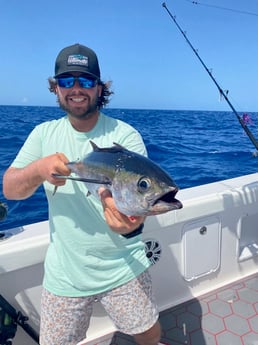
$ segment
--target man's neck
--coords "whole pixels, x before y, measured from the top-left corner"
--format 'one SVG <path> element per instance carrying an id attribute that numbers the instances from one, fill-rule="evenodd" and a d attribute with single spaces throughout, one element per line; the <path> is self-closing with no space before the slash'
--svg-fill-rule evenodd
<path id="1" fill-rule="evenodd" d="M 80 132 L 88 132 L 92 130 L 95 126 L 98 120 L 99 115 L 99 111 L 96 111 L 87 117 L 83 118 L 79 118 L 73 117 L 68 114 L 69 120 L 74 129 Z"/>

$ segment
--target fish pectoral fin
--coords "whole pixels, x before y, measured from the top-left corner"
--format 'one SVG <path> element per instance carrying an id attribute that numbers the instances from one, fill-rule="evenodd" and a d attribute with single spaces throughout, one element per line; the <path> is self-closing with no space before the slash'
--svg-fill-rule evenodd
<path id="1" fill-rule="evenodd" d="M 56 178 L 71 180 L 75 181 L 84 182 L 90 183 L 97 184 L 111 185 L 112 183 L 109 179 L 105 179 L 103 180 L 96 178 L 98 179 L 88 178 L 78 177 L 70 176 L 55 174 L 53 172 L 52 176 Z"/>

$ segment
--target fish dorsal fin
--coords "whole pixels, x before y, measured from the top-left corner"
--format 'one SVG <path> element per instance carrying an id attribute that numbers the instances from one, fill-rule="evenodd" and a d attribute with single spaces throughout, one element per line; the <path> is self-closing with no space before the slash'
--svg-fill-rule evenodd
<path id="1" fill-rule="evenodd" d="M 112 143 L 114 144 L 116 148 L 118 148 L 122 150 L 127 150 L 125 147 L 115 142 Z"/>
<path id="2" fill-rule="evenodd" d="M 94 152 L 118 152 L 122 151 L 127 150 L 126 148 L 121 145 L 114 142 L 113 141 L 114 146 L 110 147 L 105 147 L 101 148 L 94 143 L 94 142 L 90 140 L 90 145 L 91 143 Z"/>
<path id="3" fill-rule="evenodd" d="M 100 151 L 101 150 L 94 142 L 90 140 L 90 143 L 93 149 L 93 151 Z"/>

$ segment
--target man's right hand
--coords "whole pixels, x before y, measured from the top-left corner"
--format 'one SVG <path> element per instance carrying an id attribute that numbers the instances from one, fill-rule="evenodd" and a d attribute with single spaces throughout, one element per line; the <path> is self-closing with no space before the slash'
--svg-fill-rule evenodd
<path id="1" fill-rule="evenodd" d="M 66 179 L 58 179 L 52 176 L 52 174 L 70 175 L 70 169 L 65 165 L 68 161 L 67 157 L 62 153 L 56 153 L 37 160 L 22 168 L 9 167 L 5 173 L 3 177 L 3 192 L 6 199 L 18 200 L 25 199 L 31 196 L 40 185 L 45 181 L 51 183 L 56 186 L 60 186 L 66 183 Z"/>

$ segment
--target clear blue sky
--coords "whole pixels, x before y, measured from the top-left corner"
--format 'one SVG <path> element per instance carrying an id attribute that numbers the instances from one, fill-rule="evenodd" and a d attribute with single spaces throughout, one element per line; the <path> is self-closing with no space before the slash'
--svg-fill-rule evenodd
<path id="1" fill-rule="evenodd" d="M 49 106 L 56 105 L 55 96 L 48 91 L 47 78 L 54 74 L 54 62 L 57 54 L 63 47 L 76 43 L 85 44 L 95 50 L 99 58 L 103 81 L 112 80 L 112 87 L 115 93 L 109 107 L 117 108 L 213 110 L 230 110 L 226 102 L 219 102 L 218 90 L 178 30 L 159 0 L 83 0 L 79 1 L 65 0 L 0 0 L 1 58 L 1 80 L 0 105 L 36 105 Z M 258 111 L 258 4 L 258 0 L 199 0 L 198 5 L 186 0 L 167 0 L 166 4 L 181 26 L 207 66 L 212 69 L 213 75 L 223 89 L 228 89 L 231 102 L 238 111 Z M 253 13 L 257 15 L 249 15 L 237 12 L 210 7 L 210 5 Z"/>

